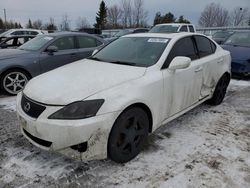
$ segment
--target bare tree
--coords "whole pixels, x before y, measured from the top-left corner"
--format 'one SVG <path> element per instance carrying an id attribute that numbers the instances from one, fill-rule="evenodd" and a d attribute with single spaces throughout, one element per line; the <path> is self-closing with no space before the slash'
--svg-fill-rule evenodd
<path id="1" fill-rule="evenodd" d="M 90 25 L 88 21 L 85 17 L 78 17 L 78 19 L 76 21 L 76 25 L 77 29 L 87 28 L 91 26 Z"/>
<path id="2" fill-rule="evenodd" d="M 228 11 L 219 4 L 212 3 L 207 5 L 201 14 L 199 21 L 199 25 L 205 27 L 213 27 L 217 26 L 218 27 L 223 26 L 227 26 L 229 23 L 229 15 Z"/>
<path id="3" fill-rule="evenodd" d="M 244 25 L 244 23 L 246 23 L 249 17 L 249 9 L 247 7 L 243 8 L 237 7 L 232 11 L 231 16 L 231 22 L 233 26 L 237 26 Z"/>
<path id="4" fill-rule="evenodd" d="M 145 11 L 144 6 L 144 1 L 142 0 L 134 0 L 134 8 L 133 12 L 135 25 L 136 27 L 140 27 L 145 25 L 146 23 L 146 21 L 148 13 Z"/>
<path id="5" fill-rule="evenodd" d="M 42 24 L 43 26 L 42 22 L 43 21 L 39 19 L 33 22 L 33 28 L 36 29 L 42 29 Z"/>
<path id="6" fill-rule="evenodd" d="M 70 29 L 70 22 L 69 18 L 67 14 L 64 14 L 62 17 L 62 21 L 60 25 L 60 29 L 63 31 L 69 31 Z"/>
<path id="7" fill-rule="evenodd" d="M 132 25 L 132 7 L 131 0 L 122 0 L 121 3 L 121 8 L 123 13 L 122 15 L 122 19 L 123 27 L 125 27 L 125 28 Z"/>
<path id="8" fill-rule="evenodd" d="M 122 11 L 121 10 L 117 5 L 114 5 L 110 7 L 109 6 L 107 14 L 108 26 L 109 24 L 111 28 L 118 28 L 120 20 L 122 15 Z"/>
<path id="9" fill-rule="evenodd" d="M 224 8 L 223 8 L 219 6 L 218 5 L 217 16 L 215 18 L 215 26 L 219 27 L 228 26 L 230 21 L 230 18 L 229 11 Z"/>

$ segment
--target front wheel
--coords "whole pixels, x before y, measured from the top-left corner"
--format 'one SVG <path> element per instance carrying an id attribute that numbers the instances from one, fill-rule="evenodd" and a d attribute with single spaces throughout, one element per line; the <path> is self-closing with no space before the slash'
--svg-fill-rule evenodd
<path id="1" fill-rule="evenodd" d="M 23 90 L 29 79 L 28 75 L 24 71 L 18 70 L 10 70 L 6 72 L 2 75 L 2 76 L 0 80 L 1 88 L 4 91 L 8 94 L 11 95 L 16 95 L 21 91 Z"/>
<path id="2" fill-rule="evenodd" d="M 230 80 L 230 76 L 227 76 L 225 73 L 220 79 L 217 84 L 214 92 L 212 98 L 207 101 L 207 104 L 213 105 L 217 105 L 221 104 L 225 96 L 227 88 L 229 84 Z"/>
<path id="3" fill-rule="evenodd" d="M 148 117 L 146 113 L 143 109 L 136 107 L 127 110 L 120 115 L 116 121 L 111 131 L 108 142 L 108 152 L 110 159 L 116 162 L 120 163 L 124 163 L 129 161 L 138 155 L 140 151 L 141 151 L 146 140 L 148 135 L 149 125 L 149 121 Z"/>

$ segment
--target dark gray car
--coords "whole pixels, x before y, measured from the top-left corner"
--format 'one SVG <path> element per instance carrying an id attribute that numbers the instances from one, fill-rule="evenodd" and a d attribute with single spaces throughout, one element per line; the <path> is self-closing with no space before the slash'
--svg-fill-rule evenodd
<path id="1" fill-rule="evenodd" d="M 23 89 L 29 79 L 43 73 L 64 65 L 73 62 L 90 56 L 94 50 L 103 46 L 106 42 L 102 39 L 93 35 L 82 33 L 67 32 L 65 33 L 56 33 L 45 35 L 39 35 L 33 39 L 16 49 L 4 49 L 0 50 L 0 85 L 1 89 L 11 95 L 15 95 Z"/>

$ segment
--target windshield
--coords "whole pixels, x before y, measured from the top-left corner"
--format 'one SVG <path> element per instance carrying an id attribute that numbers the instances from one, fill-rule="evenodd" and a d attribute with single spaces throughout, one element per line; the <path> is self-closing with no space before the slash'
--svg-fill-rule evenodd
<path id="1" fill-rule="evenodd" d="M 40 35 L 29 41 L 20 46 L 18 49 L 30 51 L 36 51 L 40 49 L 46 44 L 53 39 L 54 39 L 54 37 L 48 36 Z"/>
<path id="2" fill-rule="evenodd" d="M 224 44 L 229 45 L 235 45 L 239 46 L 250 47 L 250 32 L 237 32 L 239 33 L 235 33 L 228 38 Z"/>
<path id="3" fill-rule="evenodd" d="M 121 31 L 120 31 L 113 36 L 115 37 L 119 37 L 123 36 L 132 32 L 133 31 L 127 30 L 123 30 Z"/>
<path id="4" fill-rule="evenodd" d="M 153 27 L 149 32 L 150 33 L 176 33 L 178 30 L 179 26 L 177 25 L 157 25 Z"/>
<path id="5" fill-rule="evenodd" d="M 154 64 L 158 61 L 167 45 L 170 39 L 164 38 L 137 37 L 122 37 L 106 46 L 100 51 L 97 54 L 90 58 L 91 59 L 107 62 L 119 64 L 131 65 L 136 66 L 148 67 Z"/>

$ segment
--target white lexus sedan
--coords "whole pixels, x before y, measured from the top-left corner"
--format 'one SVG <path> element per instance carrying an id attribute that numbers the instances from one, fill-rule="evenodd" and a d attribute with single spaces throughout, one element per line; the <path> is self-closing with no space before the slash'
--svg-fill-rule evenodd
<path id="1" fill-rule="evenodd" d="M 164 124 L 174 119 L 205 101 L 212 105 L 218 105 L 223 101 L 230 79 L 230 53 L 224 50 L 212 40 L 203 35 L 191 33 L 162 34 L 158 33 L 144 33 L 124 36 L 111 43 L 90 57 L 62 67 L 39 76 L 31 80 L 17 98 L 17 111 L 23 135 L 33 144 L 45 150 L 57 151 L 71 157 L 83 160 L 102 159 L 109 157 L 113 161 L 121 163 L 127 162 L 139 154 L 148 135 Z"/>

